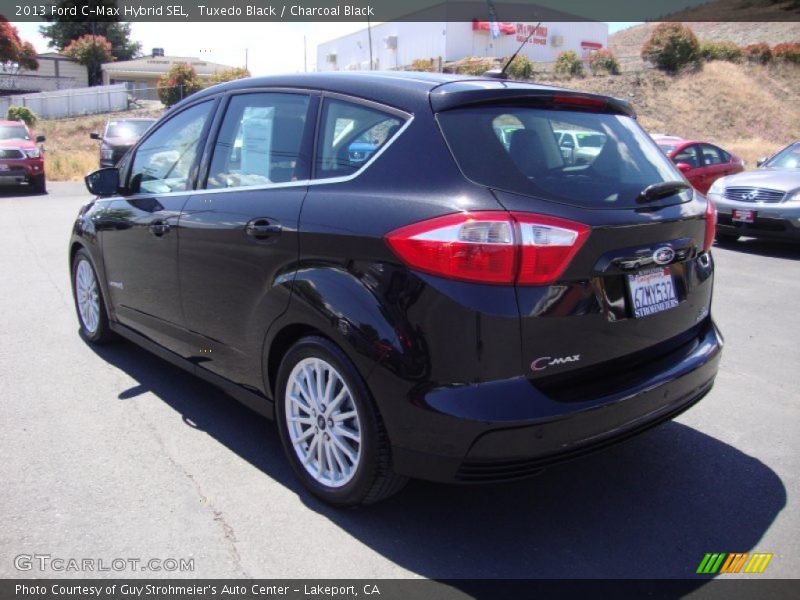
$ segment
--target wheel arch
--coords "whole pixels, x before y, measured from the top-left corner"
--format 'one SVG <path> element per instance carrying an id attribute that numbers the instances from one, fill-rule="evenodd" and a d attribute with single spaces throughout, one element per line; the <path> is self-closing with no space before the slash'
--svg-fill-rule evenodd
<path id="1" fill-rule="evenodd" d="M 392 311 L 385 310 L 379 297 L 375 294 L 353 273 L 338 266 L 317 265 L 308 267 L 298 274 L 294 282 L 290 304 L 286 311 L 272 326 L 266 336 L 263 354 L 264 385 L 267 392 L 274 398 L 276 380 L 281 361 L 287 350 L 299 339 L 308 335 L 317 335 L 330 341 L 342 350 L 355 366 L 369 388 L 368 380 L 373 368 L 389 351 L 388 346 L 399 349 L 400 343 L 388 316 Z"/>

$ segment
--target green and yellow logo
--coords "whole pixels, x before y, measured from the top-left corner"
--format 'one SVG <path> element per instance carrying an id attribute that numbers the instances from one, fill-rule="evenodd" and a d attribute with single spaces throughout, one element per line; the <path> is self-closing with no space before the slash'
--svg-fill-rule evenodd
<path id="1" fill-rule="evenodd" d="M 702 574 L 727 574 L 750 573 L 758 574 L 763 573 L 773 556 L 773 553 L 706 553 L 695 573 Z"/>

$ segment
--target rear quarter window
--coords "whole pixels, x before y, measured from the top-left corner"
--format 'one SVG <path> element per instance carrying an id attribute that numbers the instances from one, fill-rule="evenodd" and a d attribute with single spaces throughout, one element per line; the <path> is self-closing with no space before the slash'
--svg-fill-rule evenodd
<path id="1" fill-rule="evenodd" d="M 652 184 L 667 181 L 683 180 L 682 176 L 659 148 L 631 117 L 621 115 L 529 107 L 493 105 L 452 109 L 439 113 L 437 119 L 453 156 L 466 177 L 475 182 L 486 186 L 562 203 L 592 208 L 620 208 L 637 206 L 637 198 L 642 190 Z M 680 192 L 675 199 L 679 201 L 691 200 L 691 192 Z"/>
<path id="2" fill-rule="evenodd" d="M 335 99 L 325 99 L 323 106 L 321 123 L 317 147 L 314 179 L 322 179 L 348 176 L 357 172 L 398 134 L 406 119 L 394 113 L 358 103 Z"/>

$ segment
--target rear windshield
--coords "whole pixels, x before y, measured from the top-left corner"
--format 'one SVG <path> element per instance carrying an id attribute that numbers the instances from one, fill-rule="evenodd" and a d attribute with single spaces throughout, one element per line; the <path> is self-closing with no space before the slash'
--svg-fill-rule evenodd
<path id="1" fill-rule="evenodd" d="M 110 121 L 108 124 L 105 137 L 110 138 L 138 138 L 142 136 L 153 123 L 155 121 Z"/>
<path id="2" fill-rule="evenodd" d="M 437 117 L 448 144 L 460 168 L 469 179 L 486 186 L 568 204 L 592 208 L 623 208 L 637 206 L 636 200 L 640 192 L 649 185 L 666 181 L 682 181 L 683 177 L 659 148 L 632 118 L 628 116 L 525 107 L 484 106 L 455 109 L 440 113 Z M 665 200 L 671 203 L 691 200 L 691 192 L 683 191 Z"/>

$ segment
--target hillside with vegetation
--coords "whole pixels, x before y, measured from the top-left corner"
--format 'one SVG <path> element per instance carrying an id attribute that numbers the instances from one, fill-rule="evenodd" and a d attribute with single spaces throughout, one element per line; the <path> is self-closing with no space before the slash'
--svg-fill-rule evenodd
<path id="1" fill-rule="evenodd" d="M 540 80 L 547 83 L 624 98 L 633 104 L 641 124 L 650 133 L 666 133 L 686 138 L 712 141 L 744 158 L 749 166 L 754 166 L 757 158 L 770 154 L 800 137 L 800 66 L 787 64 L 765 66 L 712 61 L 697 70 L 673 76 L 655 70 L 611 76 Z"/>
<path id="2" fill-rule="evenodd" d="M 91 115 L 61 119 L 41 120 L 36 123 L 33 128 L 35 132 L 46 136 L 45 149 L 45 169 L 48 179 L 52 181 L 79 181 L 87 174 L 99 168 L 99 150 L 100 142 L 90 139 L 89 134 L 93 132 L 103 133 L 107 120 L 116 118 L 155 117 L 162 115 L 163 109 L 151 108 L 104 114 Z"/>

